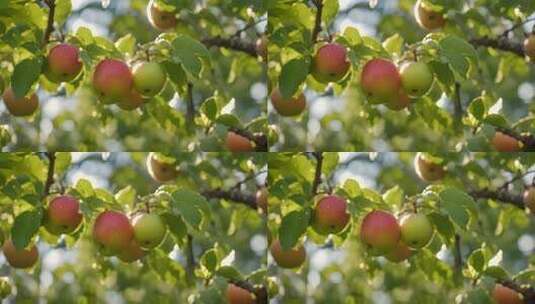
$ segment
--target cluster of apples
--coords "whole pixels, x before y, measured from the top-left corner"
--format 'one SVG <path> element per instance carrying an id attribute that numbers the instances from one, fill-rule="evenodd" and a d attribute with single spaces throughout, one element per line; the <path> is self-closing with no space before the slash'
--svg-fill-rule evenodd
<path id="1" fill-rule="evenodd" d="M 345 199 L 336 195 L 320 195 L 315 198 L 316 202 L 314 210 L 314 214 L 311 225 L 315 232 L 321 235 L 338 234 L 345 229 L 350 220 L 350 215 L 347 209 L 347 203 Z M 270 248 L 271 255 L 279 267 L 292 269 L 300 267 L 306 259 L 306 251 L 303 245 L 299 245 L 293 248 L 286 250 L 281 247 L 280 240 L 277 239 L 272 241 Z"/>
<path id="2" fill-rule="evenodd" d="M 373 256 L 383 256 L 393 262 L 401 262 L 407 259 L 417 250 L 426 246 L 434 235 L 434 229 L 426 215 L 418 213 L 407 214 L 401 218 L 400 222 L 391 214 L 387 212 L 378 210 L 374 210 L 367 214 L 364 218 L 361 225 L 360 234 L 361 241 L 365 244 L 368 249 L 368 253 Z"/>

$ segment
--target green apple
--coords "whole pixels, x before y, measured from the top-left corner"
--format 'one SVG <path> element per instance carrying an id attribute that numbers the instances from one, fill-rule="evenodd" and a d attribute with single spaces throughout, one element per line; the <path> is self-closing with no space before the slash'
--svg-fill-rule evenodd
<path id="1" fill-rule="evenodd" d="M 434 232 L 434 228 L 428 219 L 426 215 L 422 214 L 411 214 L 404 217 L 401 221 L 400 228 L 401 226 L 401 237 L 404 243 L 408 245 L 409 247 L 419 249 L 417 248 L 422 248 L 428 244 L 432 237 Z"/>
<path id="2" fill-rule="evenodd" d="M 160 64 L 156 62 L 146 62 L 138 64 L 134 67 L 133 72 L 134 88 L 141 94 L 146 97 L 152 97 L 158 94 L 163 88 L 167 80 L 167 76 L 164 70 Z"/>
<path id="3" fill-rule="evenodd" d="M 429 90 L 434 81 L 434 77 L 432 72 L 426 63 L 422 62 L 408 62 L 403 65 L 400 70 L 400 73 L 403 87 L 409 96 L 414 97 L 420 97 L 426 94 Z"/>
<path id="4" fill-rule="evenodd" d="M 167 232 L 167 228 L 165 224 L 160 216 L 156 214 L 142 214 L 135 217 L 133 221 L 134 234 L 135 238 L 139 244 L 142 248 L 151 249 L 157 247 L 163 240 Z"/>

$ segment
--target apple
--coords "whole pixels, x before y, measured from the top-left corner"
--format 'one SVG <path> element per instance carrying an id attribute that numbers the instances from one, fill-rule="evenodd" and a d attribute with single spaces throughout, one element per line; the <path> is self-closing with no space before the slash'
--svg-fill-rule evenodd
<path id="1" fill-rule="evenodd" d="M 124 98 L 128 98 L 131 94 L 131 91 L 133 87 L 133 76 L 128 66 L 123 61 L 112 59 L 105 59 L 98 63 L 93 74 L 93 86 L 98 93 L 101 101 L 107 104 L 114 103 Z"/>
<path id="2" fill-rule="evenodd" d="M 96 242 L 102 249 L 105 254 L 113 253 L 114 254 L 121 252 L 130 245 L 130 243 L 134 237 L 134 230 L 127 216 L 122 213 L 114 211 L 105 211 L 100 213 L 96 219 L 93 228 L 93 237 Z"/>
<path id="3" fill-rule="evenodd" d="M 170 162 L 162 159 L 159 159 L 157 154 L 153 152 L 150 152 L 147 158 L 146 162 L 146 166 L 151 177 L 156 181 L 162 183 L 168 182 L 173 180 L 177 178 L 179 172 L 174 162 Z"/>
<path id="4" fill-rule="evenodd" d="M 402 65 L 400 72 L 401 79 L 403 87 L 410 97 L 420 97 L 424 95 L 428 92 L 432 85 L 434 80 L 434 76 L 428 65 L 424 62 L 418 61 L 420 62 L 408 62 Z"/>
<path id="5" fill-rule="evenodd" d="M 535 61 L 535 33 L 531 33 L 523 42 L 523 46 L 525 55 L 529 57 L 531 61 Z"/>
<path id="6" fill-rule="evenodd" d="M 37 246 L 33 245 L 28 248 L 21 249 L 17 249 L 11 240 L 7 240 L 3 243 L 3 247 L 2 247 L 4 255 L 8 263 L 14 268 L 19 268 L 23 269 L 30 268 L 34 266 L 38 260 L 39 256 Z"/>
<path id="7" fill-rule="evenodd" d="M 161 92 L 166 82 L 167 78 L 167 74 L 159 63 L 155 62 L 144 62 L 136 65 L 133 70 L 133 76 L 134 86 L 137 91 L 141 94 L 146 97 L 152 97 L 156 95 Z"/>
<path id="8" fill-rule="evenodd" d="M 255 47 L 255 49 L 259 57 L 260 56 L 265 61 L 267 61 L 268 51 L 267 46 L 268 48 L 268 41 L 266 36 L 262 36 L 256 40 Z"/>
<path id="9" fill-rule="evenodd" d="M 268 191 L 266 187 L 261 187 L 261 188 L 257 190 L 255 197 L 256 197 L 256 203 L 258 208 L 265 214 L 269 213 L 268 212 Z"/>
<path id="10" fill-rule="evenodd" d="M 504 286 L 500 284 L 496 284 L 492 292 L 492 297 L 497 304 L 520 304 L 524 303 L 520 294 L 514 290 Z"/>
<path id="11" fill-rule="evenodd" d="M 434 233 L 434 229 L 431 223 L 428 219 L 426 215 L 419 213 L 417 214 L 411 214 L 404 217 L 402 219 L 400 222 L 401 232 L 401 237 L 404 243 L 410 247 L 417 249 L 425 247 L 431 239 Z"/>
<path id="12" fill-rule="evenodd" d="M 226 293 L 227 302 L 230 304 L 252 304 L 256 303 L 252 294 L 247 290 L 235 285 L 231 283 L 229 283 L 227 288 Z"/>
<path id="13" fill-rule="evenodd" d="M 415 155 L 414 164 L 415 170 L 418 176 L 423 180 L 429 182 L 437 181 L 442 179 L 445 175 L 445 171 L 443 167 L 439 164 L 435 163 L 430 160 L 426 159 L 423 154 L 419 152 Z"/>
<path id="14" fill-rule="evenodd" d="M 12 292 L 12 287 L 7 277 L 0 277 L 0 300 L 7 298 Z"/>
<path id="15" fill-rule="evenodd" d="M 50 233 L 55 235 L 70 234 L 76 230 L 82 221 L 83 215 L 80 213 L 79 202 L 76 198 L 66 195 L 61 195 L 52 199 L 48 205 L 45 215 L 45 227 Z"/>
<path id="16" fill-rule="evenodd" d="M 300 115 L 306 107 L 306 99 L 303 93 L 300 93 L 297 97 L 293 97 L 289 99 L 284 99 L 279 89 L 280 88 L 273 88 L 271 95 L 271 102 L 276 111 L 280 114 L 279 115 L 288 117 Z"/>
<path id="17" fill-rule="evenodd" d="M 386 254 L 385 257 L 388 260 L 395 263 L 399 263 L 408 259 L 414 252 L 402 241 L 400 241 L 393 250 Z"/>
<path id="18" fill-rule="evenodd" d="M 136 261 L 144 257 L 147 253 L 146 251 L 142 249 L 138 242 L 134 239 L 132 239 L 128 246 L 119 252 L 117 257 L 122 261 L 126 263 L 131 263 Z"/>
<path id="19" fill-rule="evenodd" d="M 252 142 L 247 138 L 236 133 L 231 131 L 227 132 L 227 136 L 225 142 L 226 149 L 232 152 L 250 152 L 254 151 L 254 147 Z"/>
<path id="20" fill-rule="evenodd" d="M 398 111 L 400 111 L 406 108 L 410 105 L 411 101 L 409 97 L 403 89 L 400 89 L 397 96 L 391 99 L 384 105 L 391 110 Z"/>
<path id="21" fill-rule="evenodd" d="M 525 206 L 529 209 L 531 213 L 535 213 L 535 186 L 531 186 L 527 188 L 526 188 L 523 193 L 523 202 Z"/>
<path id="22" fill-rule="evenodd" d="M 414 7 L 414 13 L 417 23 L 423 28 L 430 31 L 442 28 L 445 25 L 446 21 L 442 13 L 435 11 L 427 5 L 421 0 L 418 0 Z"/>
<path id="23" fill-rule="evenodd" d="M 344 230 L 350 220 L 350 216 L 347 210 L 347 203 L 345 199 L 339 196 L 333 195 L 325 195 L 318 198 L 315 206 L 312 224 L 313 229 L 320 235 L 336 234 Z"/>
<path id="24" fill-rule="evenodd" d="M 62 43 L 55 46 L 49 51 L 46 62 L 45 73 L 46 77 L 51 81 L 56 83 L 69 82 L 77 77 L 82 69 L 82 63 L 79 56 L 79 52 L 77 47 L 73 45 L 65 43 Z"/>
<path id="25" fill-rule="evenodd" d="M 385 103 L 394 98 L 398 97 L 401 86 L 401 78 L 396 66 L 391 61 L 383 59 L 377 58 L 368 61 L 364 66 L 361 75 L 360 84 L 362 89 L 367 95 L 369 101 L 375 104 Z"/>
<path id="26" fill-rule="evenodd" d="M 33 93 L 28 97 L 16 98 L 14 92 L 11 87 L 10 87 L 5 90 L 3 94 L 3 98 L 5 105 L 7 109 L 13 116 L 20 117 L 29 116 L 35 113 L 39 105 L 37 94 Z"/>
<path id="27" fill-rule="evenodd" d="M 347 51 L 345 46 L 337 43 L 328 43 L 319 48 L 313 59 L 312 72 L 312 76 L 319 82 L 323 83 L 336 82 L 342 79 L 347 73 L 350 67 L 350 63 L 347 57 Z"/>
<path id="28" fill-rule="evenodd" d="M 117 106 L 123 110 L 127 111 L 131 111 L 136 109 L 140 107 L 147 101 L 139 92 L 134 89 L 132 89 L 130 95 L 126 97 L 123 97 L 117 102 Z"/>
<path id="29" fill-rule="evenodd" d="M 141 214 L 135 217 L 132 222 L 134 231 L 134 237 L 141 247 L 147 249 L 151 249 L 156 247 L 161 244 L 167 232 L 167 228 L 164 222 L 160 216 L 156 214 L 153 213 L 149 214 Z"/>
<path id="30" fill-rule="evenodd" d="M 306 258 L 306 253 L 305 248 L 301 245 L 288 250 L 283 250 L 279 240 L 277 239 L 272 242 L 270 247 L 270 251 L 272 256 L 277 264 L 282 268 L 297 268 L 301 266 L 304 262 Z"/>
<path id="31" fill-rule="evenodd" d="M 360 234 L 361 241 L 367 246 L 371 255 L 384 255 L 394 250 L 401 238 L 401 229 L 395 217 L 391 214 L 387 212 L 375 210 L 367 214 L 364 218 L 361 225 Z"/>
<path id="32" fill-rule="evenodd" d="M 492 145 L 494 149 L 500 152 L 516 152 L 521 150 L 522 148 L 522 143 L 515 138 L 513 137 L 498 131 L 496 131 L 494 136 L 492 140 Z"/>
<path id="33" fill-rule="evenodd" d="M 176 13 L 174 12 L 166 11 L 161 8 L 157 5 L 155 0 L 151 0 L 147 7 L 147 13 L 148 19 L 152 26 L 159 30 L 164 31 L 169 30 L 175 28 L 177 22 Z"/>

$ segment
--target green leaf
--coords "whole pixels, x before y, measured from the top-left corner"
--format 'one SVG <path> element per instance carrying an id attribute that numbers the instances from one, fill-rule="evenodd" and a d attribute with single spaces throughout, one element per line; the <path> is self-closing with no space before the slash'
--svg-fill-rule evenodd
<path id="1" fill-rule="evenodd" d="M 221 266 L 221 267 L 217 269 L 216 274 L 225 278 L 229 280 L 243 280 L 243 276 L 242 275 L 237 269 L 231 266 Z"/>
<path id="2" fill-rule="evenodd" d="M 203 44 L 196 40 L 188 36 L 184 35 L 178 35 L 172 43 L 173 48 L 172 59 L 177 63 L 181 63 L 185 70 L 189 73 L 194 77 L 199 77 L 202 69 L 202 63 L 201 58 L 209 58 L 210 55 L 209 52 Z"/>
<path id="3" fill-rule="evenodd" d="M 26 247 L 30 242 L 33 237 L 37 232 L 41 224 L 42 218 L 42 214 L 41 210 L 35 209 L 31 211 L 26 211 L 22 213 L 16 217 L 11 231 L 11 238 L 14 244 L 17 249 L 22 249 Z"/>
<path id="4" fill-rule="evenodd" d="M 69 16 L 71 14 L 72 6 L 71 0 L 55 0 L 56 11 L 55 12 L 54 20 L 57 25 L 57 26 L 62 27 L 66 20 Z"/>
<path id="5" fill-rule="evenodd" d="M 20 98 L 25 96 L 29 92 L 31 88 L 37 81 L 41 73 L 42 57 L 34 57 L 32 58 L 26 59 L 18 63 L 15 67 L 12 78 L 11 85 L 15 94 L 16 98 Z"/>
<path id="6" fill-rule="evenodd" d="M 115 194 L 115 198 L 118 203 L 122 205 L 128 205 L 132 206 L 134 203 L 136 199 L 137 191 L 130 185 L 127 186 L 120 190 Z"/>
<path id="7" fill-rule="evenodd" d="M 439 194 L 441 206 L 457 225 L 463 229 L 467 229 L 468 224 L 470 219 L 470 210 L 475 210 L 475 203 L 472 197 L 471 197 L 465 192 L 455 188 L 447 188 L 442 191 Z"/>
<path id="8" fill-rule="evenodd" d="M 200 229 L 202 223 L 203 217 L 203 210 L 207 204 L 206 198 L 196 192 L 189 190 L 185 189 L 181 189 L 172 193 L 172 199 L 171 203 L 172 209 L 173 214 L 182 216 L 186 223 L 187 223 L 196 230 Z"/>
<path id="9" fill-rule="evenodd" d="M 121 52 L 128 54 L 133 54 L 135 50 L 136 44 L 136 39 L 132 34 L 128 34 L 118 39 L 115 43 L 115 47 Z"/>
<path id="10" fill-rule="evenodd" d="M 304 82 L 309 74 L 310 64 L 310 58 L 297 58 L 291 60 L 284 65 L 282 69 L 281 73 L 279 77 L 279 88 L 282 95 L 285 99 L 289 99 L 296 93 L 299 88 Z"/>
<path id="11" fill-rule="evenodd" d="M 324 153 L 323 156 L 323 160 L 322 173 L 326 176 L 328 177 L 333 171 L 337 166 L 339 161 L 339 157 L 338 153 Z"/>
<path id="12" fill-rule="evenodd" d="M 218 115 L 216 122 L 224 125 L 230 127 L 240 127 L 241 125 L 241 123 L 237 116 L 236 116 L 232 114 L 223 114 L 219 116 Z"/>
<path id="13" fill-rule="evenodd" d="M 404 197 L 404 192 L 402 188 L 397 185 L 387 190 L 383 195 L 383 199 L 388 205 L 393 206 L 399 206 L 403 203 Z"/>
<path id="14" fill-rule="evenodd" d="M 294 247 L 302 235 L 306 232 L 311 216 L 311 211 L 308 209 L 299 209 L 291 212 L 285 215 L 282 220 L 279 230 L 279 238 L 281 245 L 284 250 L 288 250 Z"/>
<path id="15" fill-rule="evenodd" d="M 440 52 L 440 56 L 444 57 L 450 65 L 461 77 L 466 78 L 470 67 L 470 62 L 476 65 L 477 61 L 477 53 L 473 46 L 463 39 L 459 37 L 455 36 L 447 36 L 439 42 Z"/>
<path id="16" fill-rule="evenodd" d="M 217 115 L 219 111 L 216 99 L 212 97 L 203 102 L 200 108 L 200 112 L 204 114 L 208 119 L 212 121 L 215 120 Z"/>

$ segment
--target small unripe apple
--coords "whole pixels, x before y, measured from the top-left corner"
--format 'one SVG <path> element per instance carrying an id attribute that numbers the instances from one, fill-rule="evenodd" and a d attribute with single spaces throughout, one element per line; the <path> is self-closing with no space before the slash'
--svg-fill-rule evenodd
<path id="1" fill-rule="evenodd" d="M 159 30 L 164 31 L 172 29 L 176 26 L 177 22 L 176 14 L 175 12 L 165 11 L 160 8 L 155 2 L 157 1 L 151 0 L 147 7 L 147 13 L 148 19 L 152 26 Z"/>
<path id="2" fill-rule="evenodd" d="M 276 111 L 282 116 L 288 116 L 286 117 L 296 116 L 300 115 L 306 107 L 306 99 L 303 93 L 300 93 L 297 97 L 293 97 L 289 99 L 284 99 L 279 89 L 280 88 L 273 88 L 271 95 L 271 102 Z"/>
<path id="3" fill-rule="evenodd" d="M 313 216 L 312 226 L 317 233 L 323 235 L 336 234 L 342 231 L 347 225 L 350 219 L 350 216 L 347 210 L 347 203 L 344 198 L 334 195 L 326 195 L 318 198 L 314 211 L 314 218 Z"/>
<path id="4" fill-rule="evenodd" d="M 342 79 L 347 73 L 350 67 L 350 63 L 347 57 L 347 51 L 345 46 L 337 43 L 328 43 L 319 48 L 313 59 L 312 76 L 319 82 L 323 83 L 336 82 Z"/>
<path id="5" fill-rule="evenodd" d="M 8 263 L 14 268 L 18 268 L 23 269 L 30 268 L 34 266 L 38 260 L 39 255 L 37 247 L 34 245 L 32 245 L 28 248 L 18 250 L 10 239 L 5 241 L 2 248 L 4 255 Z"/>
<path id="6" fill-rule="evenodd" d="M 134 67 L 133 72 L 133 76 L 134 86 L 137 91 L 144 96 L 148 97 L 152 97 L 158 94 L 163 88 L 166 82 L 167 78 L 167 74 L 159 63 L 155 62 L 146 62 L 138 64 Z"/>
<path id="7" fill-rule="evenodd" d="M 126 97 L 122 97 L 117 103 L 117 106 L 123 110 L 128 111 L 132 111 L 140 107 L 147 101 L 137 90 L 133 89 L 132 89 L 130 94 Z"/>
<path id="8" fill-rule="evenodd" d="M 401 229 L 395 217 L 391 213 L 375 210 L 365 216 L 362 222 L 360 232 L 360 237 L 362 241 L 368 248 L 370 254 L 375 256 L 386 254 L 394 250 L 401 238 Z"/>
<path id="9" fill-rule="evenodd" d="M 417 153 L 414 160 L 414 164 L 415 170 L 418 176 L 423 180 L 429 182 L 437 181 L 442 179 L 445 175 L 445 171 L 443 167 L 439 164 L 432 162 L 431 160 L 425 159 L 423 153 Z"/>
<path id="10" fill-rule="evenodd" d="M 263 37 L 258 38 L 255 44 L 255 49 L 258 55 L 259 56 L 265 61 L 267 61 L 268 51 L 267 46 L 268 48 L 268 40 L 266 36 L 261 36 Z"/>
<path id="11" fill-rule="evenodd" d="M 227 132 L 227 136 L 225 142 L 226 149 L 232 152 L 250 152 L 254 151 L 254 147 L 252 142 L 247 138 L 236 133 L 231 131 Z"/>
<path id="12" fill-rule="evenodd" d="M 523 45 L 525 55 L 529 57 L 531 61 L 535 61 L 535 34 L 531 34 L 524 40 Z"/>
<path id="13" fill-rule="evenodd" d="M 134 236 L 134 230 L 127 216 L 122 213 L 114 211 L 105 211 L 98 215 L 93 226 L 93 237 L 96 243 L 103 248 L 104 252 L 119 253 L 129 246 Z"/>
<path id="14" fill-rule="evenodd" d="M 230 283 L 227 288 L 226 292 L 226 296 L 228 304 L 254 304 L 255 302 L 253 295 L 247 290 Z"/>
<path id="15" fill-rule="evenodd" d="M 10 114 L 14 116 L 19 117 L 29 116 L 35 113 L 39 105 L 37 94 L 33 93 L 28 97 L 16 98 L 14 92 L 11 87 L 8 87 L 3 94 L 3 99 L 6 107 Z"/>
<path id="16" fill-rule="evenodd" d="M 306 258 L 306 253 L 305 249 L 302 245 L 298 245 L 298 246 L 288 250 L 283 250 L 279 240 L 277 239 L 272 242 L 270 247 L 270 251 L 272 256 L 277 264 L 282 268 L 297 268 L 301 266 L 304 262 Z"/>
<path id="17" fill-rule="evenodd" d="M 433 10 L 425 4 L 422 0 L 418 0 L 414 7 L 414 12 L 417 23 L 423 28 L 430 31 L 442 28 L 445 25 L 446 21 L 442 13 Z"/>
<path id="18" fill-rule="evenodd" d="M 414 252 L 402 241 L 400 241 L 393 250 L 386 254 L 385 257 L 388 260 L 395 263 L 399 263 L 408 259 Z"/>
<path id="19" fill-rule="evenodd" d="M 156 247 L 161 244 L 167 232 L 167 228 L 164 222 L 160 216 L 156 214 L 152 213 L 150 214 L 141 214 L 135 217 L 132 222 L 133 223 L 134 235 L 137 242 L 141 247 L 147 249 L 151 249 Z"/>
<path id="20" fill-rule="evenodd" d="M 56 197 L 50 201 L 45 214 L 45 227 L 47 231 L 54 235 L 69 234 L 76 230 L 82 221 L 83 215 L 80 213 L 79 202 L 76 198 L 66 195 L 62 195 Z"/>
<path id="21" fill-rule="evenodd" d="M 105 59 L 98 63 L 94 71 L 92 84 L 95 90 L 97 91 L 102 102 L 108 104 L 117 102 L 124 98 L 128 98 L 130 96 L 133 85 L 133 76 L 128 66 L 123 61 L 112 59 Z"/>
<path id="22" fill-rule="evenodd" d="M 138 242 L 134 239 L 132 239 L 129 245 L 125 248 L 120 251 L 117 256 L 120 260 L 126 263 L 131 263 L 136 261 L 144 257 L 147 253 L 146 251 L 142 249 Z"/>
<path id="23" fill-rule="evenodd" d="M 495 150 L 499 151 L 500 152 L 516 152 L 521 150 L 522 148 L 522 143 L 513 137 L 498 131 L 497 131 L 494 136 L 492 140 L 492 144 Z"/>
<path id="24" fill-rule="evenodd" d="M 406 216 L 402 218 L 400 225 L 401 229 L 401 236 L 404 243 L 410 247 L 417 249 L 425 247 L 431 239 L 434 233 L 434 229 L 431 223 L 425 214 L 417 213 L 419 214 L 411 214 Z"/>
<path id="25" fill-rule="evenodd" d="M 174 162 L 168 162 L 165 160 L 159 159 L 157 153 L 151 152 L 148 156 L 146 161 L 146 165 L 149 173 L 152 178 L 157 181 L 163 183 L 176 179 L 179 173 Z"/>
<path id="26" fill-rule="evenodd" d="M 400 73 L 403 87 L 409 96 L 414 97 L 420 97 L 424 95 L 428 92 L 432 85 L 434 80 L 434 76 L 428 65 L 424 62 L 408 62 L 403 65 L 400 70 Z"/>
<path id="27" fill-rule="evenodd" d="M 0 300 L 7 298 L 12 292 L 12 287 L 7 277 L 0 277 Z"/>
<path id="28" fill-rule="evenodd" d="M 377 58 L 367 62 L 363 68 L 361 75 L 360 84 L 363 90 L 367 95 L 369 101 L 373 103 L 385 103 L 392 99 L 397 97 L 401 88 L 401 78 L 396 66 L 391 61 L 383 59 Z"/>
<path id="29" fill-rule="evenodd" d="M 399 111 L 400 111 L 406 108 L 410 105 L 411 101 L 409 97 L 403 89 L 400 89 L 397 96 L 391 99 L 385 104 L 390 110 Z"/>
<path id="30" fill-rule="evenodd" d="M 268 191 L 266 187 L 262 187 L 256 191 L 256 203 L 258 208 L 265 214 L 269 213 L 268 212 Z"/>
<path id="31" fill-rule="evenodd" d="M 55 46 L 49 51 L 46 63 L 45 74 L 49 80 L 56 83 L 69 82 L 76 78 L 79 74 L 83 66 L 79 56 L 79 52 L 77 47 L 73 45 L 64 43 Z"/>
<path id="32" fill-rule="evenodd" d="M 524 303 L 520 294 L 514 290 L 504 286 L 500 284 L 496 284 L 492 292 L 492 297 L 497 304 L 520 304 Z"/>
<path id="33" fill-rule="evenodd" d="M 535 186 L 531 186 L 527 188 L 526 188 L 523 193 L 523 202 L 525 206 L 529 209 L 531 213 L 535 213 Z"/>

